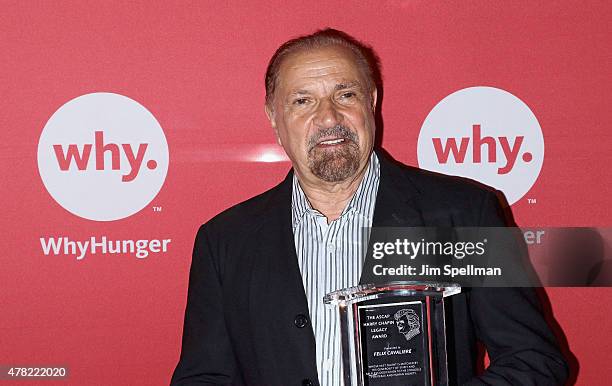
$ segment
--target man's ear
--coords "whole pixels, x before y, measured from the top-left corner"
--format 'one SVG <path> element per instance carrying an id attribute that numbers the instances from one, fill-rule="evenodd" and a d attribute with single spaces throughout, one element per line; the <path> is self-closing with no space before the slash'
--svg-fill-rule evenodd
<path id="1" fill-rule="evenodd" d="M 276 122 L 276 117 L 273 108 L 267 102 L 264 107 L 265 108 L 265 112 L 275 133 L 275 135 L 277 139 L 278 144 L 282 147 L 282 143 L 279 134 Z"/>
<path id="2" fill-rule="evenodd" d="M 374 87 L 371 93 L 371 103 L 372 103 L 371 107 L 373 112 L 375 112 L 376 108 L 377 100 L 377 89 L 378 88 Z"/>

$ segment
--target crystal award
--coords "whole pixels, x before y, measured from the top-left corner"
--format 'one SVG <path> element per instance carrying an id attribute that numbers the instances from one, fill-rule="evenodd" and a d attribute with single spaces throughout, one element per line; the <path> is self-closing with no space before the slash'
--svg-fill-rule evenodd
<path id="1" fill-rule="evenodd" d="M 381 284 L 367 284 L 336 291 L 325 295 L 324 303 L 332 307 L 336 307 L 340 315 L 340 324 L 343 374 L 344 386 L 407 386 L 442 386 L 448 384 L 444 305 L 444 298 L 461 292 L 459 284 L 404 281 Z"/>

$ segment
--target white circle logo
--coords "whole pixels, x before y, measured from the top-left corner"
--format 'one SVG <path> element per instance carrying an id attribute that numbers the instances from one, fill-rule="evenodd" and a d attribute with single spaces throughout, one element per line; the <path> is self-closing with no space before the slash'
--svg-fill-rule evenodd
<path id="1" fill-rule="evenodd" d="M 509 203 L 513 204 L 526 194 L 538 178 L 544 160 L 544 141 L 541 128 L 535 116 L 525 103 L 507 91 L 491 87 L 470 87 L 452 93 L 439 102 L 432 110 L 423 123 L 418 140 L 417 151 L 419 166 L 427 170 L 471 178 L 503 191 Z"/>
<path id="2" fill-rule="evenodd" d="M 167 173 L 169 158 L 168 146 L 163 130 L 153 115 L 139 103 L 127 97 L 112 93 L 93 93 L 80 96 L 61 106 L 50 118 L 43 129 L 38 146 L 38 169 L 43 182 L 50 195 L 64 208 L 77 216 L 96 221 L 109 221 L 121 219 L 136 213 L 148 205 L 161 189 Z"/>

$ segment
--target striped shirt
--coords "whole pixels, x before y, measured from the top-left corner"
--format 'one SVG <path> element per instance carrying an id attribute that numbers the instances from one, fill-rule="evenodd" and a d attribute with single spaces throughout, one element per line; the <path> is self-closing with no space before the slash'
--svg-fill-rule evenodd
<path id="1" fill-rule="evenodd" d="M 315 335 L 317 368 L 321 386 L 342 386 L 342 367 L 338 310 L 323 305 L 323 297 L 328 293 L 336 290 L 358 285 L 365 256 L 380 177 L 379 161 L 373 151 L 369 164 L 360 185 L 339 218 L 328 224 L 325 216 L 311 207 L 294 173 L 293 180 L 292 205 L 292 221 L 295 245 L 304 288 L 308 302 L 312 327 Z"/>

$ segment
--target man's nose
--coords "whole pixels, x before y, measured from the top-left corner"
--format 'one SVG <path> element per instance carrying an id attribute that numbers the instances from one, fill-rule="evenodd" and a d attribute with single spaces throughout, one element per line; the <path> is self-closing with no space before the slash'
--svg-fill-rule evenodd
<path id="1" fill-rule="evenodd" d="M 342 119 L 342 115 L 332 101 L 326 100 L 322 100 L 319 104 L 315 113 L 315 117 L 314 122 L 317 126 L 322 127 L 333 127 L 340 123 Z"/>

